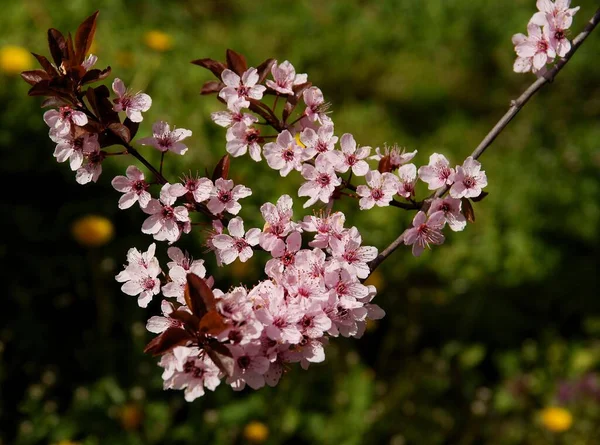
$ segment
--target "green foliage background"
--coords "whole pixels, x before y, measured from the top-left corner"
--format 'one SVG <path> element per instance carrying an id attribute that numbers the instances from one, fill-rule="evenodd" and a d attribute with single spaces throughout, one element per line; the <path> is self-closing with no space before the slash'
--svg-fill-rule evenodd
<path id="1" fill-rule="evenodd" d="M 255 419 L 269 426 L 268 443 L 389 444 L 592 444 L 600 441 L 600 392 L 589 389 L 564 405 L 573 415 L 573 426 L 566 433 L 550 433 L 539 422 L 539 409 L 556 404 L 560 382 L 596 378 L 600 360 L 600 304 L 597 279 L 600 223 L 600 34 L 599 30 L 588 39 L 554 83 L 538 93 L 481 158 L 489 180 L 489 196 L 475 207 L 477 221 L 461 233 L 447 233 L 447 243 L 416 259 L 403 247 L 381 266 L 377 302 L 388 314 L 360 340 L 332 339 L 326 362 L 305 372 L 293 367 L 278 387 L 235 393 L 225 386 L 189 405 L 180 392 L 162 392 L 159 367 L 140 351 L 151 336 L 143 329 L 146 318 L 158 312 L 158 303 L 143 311 L 113 281 L 130 246 L 145 247 L 151 242 L 138 231 L 145 215 L 136 210 L 120 212 L 110 178 L 123 172 L 131 159 L 108 159 L 98 183 L 79 187 L 67 165 L 56 164 L 37 98 L 27 98 L 27 85 L 17 77 L 0 73 L 0 173 L 5 186 L 0 248 L 5 289 L 0 316 L 0 443 L 43 444 L 71 440 L 87 444 L 246 444 L 243 427 Z M 200 86 L 213 75 L 189 62 L 202 56 L 222 60 L 228 47 L 243 53 L 253 66 L 270 57 L 289 61 L 321 88 L 332 107 L 337 134 L 352 132 L 361 145 L 395 144 L 420 151 L 415 161 L 424 165 L 432 152 L 442 152 L 460 164 L 535 76 L 514 74 L 511 35 L 524 30 L 536 7 L 533 0 L 495 2 L 466 0 L 294 1 L 78 1 L 31 0 L 6 4 L 0 17 L 0 45 L 18 45 L 46 55 L 45 32 L 50 27 L 72 32 L 93 10 L 100 9 L 96 48 L 100 66 L 112 65 L 113 75 L 154 98 L 138 135 L 147 136 L 155 119 L 193 130 L 189 154 L 180 159 L 168 158 L 166 173 L 176 179 L 182 172 L 210 170 L 224 152 L 224 130 L 210 122 L 209 113 L 224 108 L 214 97 L 199 96 Z M 299 174 L 286 179 L 245 157 L 232 162 L 234 179 L 254 189 L 242 212 L 249 226 L 260 224 L 259 204 L 298 189 Z M 405 228 L 413 215 L 392 207 L 359 213 L 355 202 L 342 202 L 349 220 L 362 231 L 366 243 L 383 248 Z M 84 249 L 71 238 L 70 225 L 78 216 L 93 213 L 112 219 L 117 237 L 101 249 Z M 222 287 L 258 279 L 262 265 L 257 259 L 247 268 L 210 269 Z M 173 49 L 158 53 L 143 44 L 143 34 L 156 29 L 173 36 Z M 574 36 L 598 7 L 593 0 L 582 0 L 572 28 Z M 181 242 L 198 259 L 203 253 L 200 231 Z"/>

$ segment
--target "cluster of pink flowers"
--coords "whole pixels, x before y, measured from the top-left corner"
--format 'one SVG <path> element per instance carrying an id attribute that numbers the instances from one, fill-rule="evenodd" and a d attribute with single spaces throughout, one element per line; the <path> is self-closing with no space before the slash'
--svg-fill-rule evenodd
<path id="1" fill-rule="evenodd" d="M 210 244 L 223 265 L 238 259 L 245 262 L 252 254 L 252 246 L 259 245 L 272 256 L 265 266 L 267 278 L 250 288 L 239 286 L 225 292 L 213 287 L 217 312 L 224 326 L 210 338 L 222 346 L 213 344 L 210 348 L 226 347 L 232 364 L 229 376 L 213 362 L 205 351 L 192 343 L 176 347 L 163 355 L 159 363 L 164 369 L 165 388 L 185 389 L 185 398 L 190 401 L 204 394 L 204 388 L 214 390 L 222 378 L 237 391 L 248 385 L 254 389 L 278 383 L 286 364 L 299 362 L 305 370 L 312 363 L 322 362 L 325 357 L 324 347 L 331 336 L 360 337 L 364 332 L 367 321 L 384 317 L 383 310 L 371 302 L 376 293 L 376 288 L 360 283 L 369 273 L 368 263 L 377 256 L 377 248 L 362 245 L 362 239 L 357 228 L 344 228 L 344 215 L 339 212 L 306 217 L 300 222 L 292 222 L 292 199 L 284 194 L 275 204 L 267 203 L 260 208 L 266 224 L 266 230 L 249 229 L 245 237 L 241 218 L 233 218 L 228 225 L 229 235 L 216 233 L 211 237 Z M 170 258 L 167 284 L 163 284 L 162 316 L 151 317 L 146 327 L 153 333 L 162 334 L 169 330 L 185 330 L 180 320 L 170 316 L 175 311 L 191 312 L 184 297 L 187 273 L 206 279 L 206 270 L 202 260 L 193 261 L 178 248 L 172 247 L 167 251 Z M 154 256 L 155 244 L 142 254 L 135 249 L 129 250 L 127 267 L 116 277 L 123 283 L 123 293 L 137 295 L 140 306 L 146 307 L 151 298 L 158 293 L 159 262 Z M 304 234 L 309 239 L 307 248 L 302 248 Z M 207 285 L 214 286 L 213 279 L 207 279 Z"/>
<path id="2" fill-rule="evenodd" d="M 537 12 L 532 16 L 527 26 L 527 36 L 521 33 L 514 34 L 512 39 L 517 57 L 513 67 L 515 72 L 524 73 L 530 71 L 538 75 L 543 75 L 546 69 L 546 65 L 554 62 L 556 57 L 564 57 L 572 47 L 567 35 L 573 21 L 573 17 L 579 9 L 579 7 L 570 8 L 570 0 L 537 0 Z"/>

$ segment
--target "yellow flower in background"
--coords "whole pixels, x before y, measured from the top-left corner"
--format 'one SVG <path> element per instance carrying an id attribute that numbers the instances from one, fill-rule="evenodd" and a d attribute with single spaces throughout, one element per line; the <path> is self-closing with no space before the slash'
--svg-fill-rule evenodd
<path id="1" fill-rule="evenodd" d="M 33 65 L 33 57 L 24 47 L 8 45 L 0 48 L 0 70 L 5 73 L 11 75 L 16 75 L 23 71 L 32 69 Z"/>
<path id="2" fill-rule="evenodd" d="M 301 137 L 300 133 L 296 133 L 294 137 L 298 145 L 302 148 L 306 148 L 306 146 L 301 140 L 300 135 Z"/>
<path id="3" fill-rule="evenodd" d="M 54 445 L 80 445 L 80 442 L 75 442 L 68 440 L 62 440 L 58 442 Z"/>
<path id="4" fill-rule="evenodd" d="M 132 403 L 128 403 L 121 408 L 119 413 L 119 417 L 122 425 L 124 429 L 129 431 L 138 429 L 143 419 L 143 413 L 140 407 L 136 404 Z"/>
<path id="5" fill-rule="evenodd" d="M 245 426 L 243 434 L 245 439 L 251 442 L 256 443 L 261 443 L 267 440 L 269 433 L 268 427 L 263 423 L 256 421 L 252 421 Z"/>
<path id="6" fill-rule="evenodd" d="M 96 247 L 104 245 L 112 239 L 114 232 L 114 227 L 111 221 L 105 217 L 94 215 L 87 215 L 76 220 L 72 225 L 72 235 L 78 243 L 86 247 Z"/>
<path id="7" fill-rule="evenodd" d="M 168 34 L 164 32 L 156 30 L 152 30 L 145 33 L 143 37 L 144 42 L 149 48 L 159 52 L 163 52 L 168 50 L 172 48 L 173 44 L 172 37 Z"/>
<path id="8" fill-rule="evenodd" d="M 549 430 L 553 432 L 563 432 L 567 430 L 571 427 L 573 421 L 572 416 L 570 412 L 564 408 L 560 407 L 547 407 L 541 411 L 541 420 L 544 427 Z"/>

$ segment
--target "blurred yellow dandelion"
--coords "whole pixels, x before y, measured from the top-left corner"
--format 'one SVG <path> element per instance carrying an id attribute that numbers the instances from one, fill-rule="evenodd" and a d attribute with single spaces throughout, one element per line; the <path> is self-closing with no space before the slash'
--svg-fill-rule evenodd
<path id="1" fill-rule="evenodd" d="M 261 443 L 267 440 L 269 433 L 269 429 L 264 423 L 256 421 L 252 421 L 245 426 L 243 434 L 246 440 L 255 443 Z"/>
<path id="2" fill-rule="evenodd" d="M 86 247 L 96 247 L 104 245 L 111 240 L 114 234 L 114 227 L 111 221 L 105 217 L 94 215 L 87 215 L 76 220 L 72 225 L 72 236 L 78 243 Z"/>
<path id="3" fill-rule="evenodd" d="M 33 66 L 33 57 L 24 47 L 8 45 L 0 48 L 0 70 L 5 73 L 11 75 L 16 75 L 23 71 L 30 70 Z"/>
<path id="4" fill-rule="evenodd" d="M 159 52 L 163 52 L 171 49 L 173 45 L 173 41 L 172 37 L 168 34 L 164 32 L 157 30 L 152 30 L 145 33 L 143 37 L 144 43 L 151 49 Z"/>
<path id="5" fill-rule="evenodd" d="M 571 413 L 567 409 L 560 407 L 547 407 L 541 411 L 541 420 L 544 427 L 549 430 L 553 432 L 562 432 L 567 430 L 571 427 L 573 419 Z"/>

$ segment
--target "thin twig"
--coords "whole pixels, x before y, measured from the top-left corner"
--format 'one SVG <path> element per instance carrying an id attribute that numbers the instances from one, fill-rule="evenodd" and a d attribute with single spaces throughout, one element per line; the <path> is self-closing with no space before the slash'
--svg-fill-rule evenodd
<path id="1" fill-rule="evenodd" d="M 510 108 L 485 137 L 470 156 L 476 159 L 480 157 L 514 117 L 537 91 L 544 85 L 553 81 L 556 76 L 568 62 L 577 50 L 597 25 L 600 21 L 600 7 L 587 24 L 582 32 L 576 36 L 572 43 L 571 50 L 562 58 L 554 66 L 527 88 L 523 94 L 511 102 Z M 394 251 L 403 243 L 404 233 L 403 233 L 380 253 L 376 258 L 369 263 L 371 273 Z M 426 212 L 432 200 L 445 194 L 450 189 L 446 186 L 437 191 L 433 196 L 429 198 L 423 203 L 422 210 Z"/>

